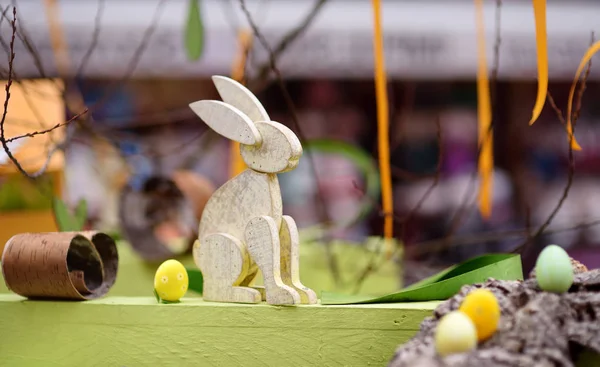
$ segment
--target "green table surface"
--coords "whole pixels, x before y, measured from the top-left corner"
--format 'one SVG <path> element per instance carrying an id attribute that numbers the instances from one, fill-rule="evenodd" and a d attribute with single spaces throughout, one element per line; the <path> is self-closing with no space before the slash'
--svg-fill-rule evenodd
<path id="1" fill-rule="evenodd" d="M 385 366 L 399 344 L 406 342 L 418 331 L 420 323 L 440 302 L 358 305 L 278 307 L 264 304 L 252 305 L 209 303 L 197 298 L 187 298 L 176 304 L 159 304 L 151 297 L 110 297 L 84 302 L 52 301 L 31 301 L 12 294 L 0 294 L 0 366 L 340 366 Z"/>

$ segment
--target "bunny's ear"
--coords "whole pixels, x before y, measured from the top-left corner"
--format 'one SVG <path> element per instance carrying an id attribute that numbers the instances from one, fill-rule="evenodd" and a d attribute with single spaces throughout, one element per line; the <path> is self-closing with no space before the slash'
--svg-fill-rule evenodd
<path id="1" fill-rule="evenodd" d="M 247 145 L 259 145 L 263 142 L 261 136 L 256 127 L 249 117 L 236 108 L 220 101 L 208 100 L 195 101 L 188 106 L 214 131 L 223 136 L 234 141 Z"/>
<path id="2" fill-rule="evenodd" d="M 253 121 L 271 121 L 266 111 L 260 102 L 253 93 L 240 83 L 227 77 L 221 76 L 213 76 L 212 79 L 223 101 L 233 106 L 238 109 L 246 115 Z"/>

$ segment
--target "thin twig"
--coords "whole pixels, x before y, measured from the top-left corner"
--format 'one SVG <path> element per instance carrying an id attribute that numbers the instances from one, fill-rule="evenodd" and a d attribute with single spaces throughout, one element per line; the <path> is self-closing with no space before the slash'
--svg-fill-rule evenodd
<path id="1" fill-rule="evenodd" d="M 301 143 L 306 143 L 306 139 L 298 120 L 295 105 L 285 84 L 281 73 L 276 64 L 276 58 L 270 46 L 264 36 L 258 28 L 246 6 L 245 0 L 239 0 L 242 11 L 245 15 L 247 20 L 251 27 L 254 35 L 269 54 L 269 64 L 276 77 L 277 83 L 280 89 L 290 113 L 296 132 Z M 330 223 L 330 218 L 325 205 L 324 196 L 319 184 L 317 187 L 317 194 L 319 199 L 317 205 L 320 221 L 326 223 Z M 325 241 L 327 254 L 331 271 L 335 282 L 339 284 L 340 278 L 339 268 L 332 251 L 329 241 Z M 316 182 L 318 182 L 318 176 L 314 160 L 311 152 L 307 152 L 307 159 L 309 160 L 312 174 Z"/>
<path id="2" fill-rule="evenodd" d="M 257 76 L 249 83 L 250 89 L 255 91 L 261 89 L 272 71 L 272 64 L 271 59 L 277 61 L 286 49 L 299 38 L 312 23 L 322 8 L 328 0 L 317 0 L 310 11 L 300 24 L 299 24 L 287 33 L 276 46 L 269 51 L 269 60 L 259 67 L 258 68 Z M 246 9 L 244 12 L 248 16 Z"/>
<path id="3" fill-rule="evenodd" d="M 49 133 L 57 129 L 67 125 L 76 120 L 88 112 L 87 107 L 84 111 L 72 117 L 68 120 L 64 122 L 59 123 L 47 129 L 39 131 L 36 131 L 17 136 L 5 140 L 7 144 L 8 143 L 21 139 L 28 137 L 32 137 Z"/>
<path id="4" fill-rule="evenodd" d="M 410 219 L 418 212 L 424 203 L 429 197 L 438 184 L 440 179 L 444 153 L 444 148 L 441 124 L 439 113 L 436 119 L 436 128 L 437 130 L 436 134 L 438 143 L 438 152 L 437 163 L 433 180 L 431 184 L 423 195 L 412 209 L 403 217 L 402 222 L 402 232 L 404 235 L 406 225 Z"/>
<path id="5" fill-rule="evenodd" d="M 534 234 L 520 245 L 515 248 L 512 252 L 517 253 L 525 253 L 528 246 L 541 236 L 553 220 L 562 207 L 568 196 L 574 179 L 575 169 L 574 156 L 572 144 L 574 137 L 574 129 L 581 110 L 583 97 L 586 86 L 586 82 L 591 70 L 592 63 L 590 58 L 584 74 L 581 79 L 581 83 L 577 95 L 575 103 L 576 107 L 571 117 L 572 123 L 572 128 L 573 132 L 569 134 L 568 145 L 568 164 L 567 181 L 560 198 L 553 210 L 543 223 Z M 562 125 L 566 126 L 565 116 L 562 111 L 558 108 L 549 90 L 546 98 Z M 591 42 L 593 45 L 594 39 L 594 33 L 591 34 Z"/>
<path id="6" fill-rule="evenodd" d="M 505 240 L 513 238 L 527 237 L 529 232 L 527 228 L 502 231 L 489 232 L 453 237 L 451 243 L 451 247 L 471 245 L 477 245 L 489 241 Z M 416 256 L 434 251 L 438 251 L 441 247 L 446 245 L 447 239 L 443 238 L 417 243 L 406 250 L 411 257 Z M 546 235 L 556 234 L 584 229 L 600 225 L 600 219 L 587 222 L 558 228 L 545 231 Z M 518 252 L 513 249 L 513 253 Z"/>
<path id="7" fill-rule="evenodd" d="M 497 87 L 498 74 L 500 65 L 500 61 L 501 31 L 502 0 L 496 0 L 495 17 L 495 35 L 494 50 L 490 82 L 490 87 L 492 111 L 492 120 L 489 128 L 486 134 L 491 135 L 494 127 L 498 120 L 498 113 L 497 102 L 498 98 Z M 446 236 L 449 240 L 459 228 L 464 218 L 474 210 L 476 202 L 475 198 L 477 193 L 472 187 L 475 183 L 477 178 L 477 171 L 475 170 L 471 175 L 469 182 L 468 188 L 465 193 L 461 205 L 452 218 L 450 222 L 450 228 Z M 481 154 L 482 146 L 478 146 L 477 157 Z M 485 140 L 489 137 L 486 136 Z"/>
<path id="8" fill-rule="evenodd" d="M 101 22 L 104 11 L 105 5 L 105 0 L 98 0 L 98 7 L 94 23 L 94 29 L 91 42 L 82 59 L 79 67 L 76 73 L 76 78 L 82 75 L 84 69 L 87 65 L 88 61 L 97 45 L 100 33 L 101 27 Z"/>
<path id="9" fill-rule="evenodd" d="M 17 28 L 16 34 L 19 39 L 23 44 L 32 58 L 35 66 L 39 73 L 42 78 L 48 78 L 43 65 L 40 55 L 35 46 L 31 41 L 23 25 L 23 21 L 19 19 L 19 24 Z M 2 18 L 10 21 L 6 12 L 11 7 L 7 7 L 1 14 Z M 3 43 L 3 46 L 8 55 L 9 50 L 6 44 Z M 17 79 L 13 69 L 13 83 Z"/>
<path id="10" fill-rule="evenodd" d="M 5 137 L 5 123 L 11 94 L 10 93 L 10 89 L 12 85 L 13 66 L 15 55 L 14 48 L 17 25 L 16 27 L 17 19 L 17 12 L 16 7 L 13 6 L 13 17 L 11 24 L 12 33 L 9 45 L 8 68 L 8 78 L 5 87 L 5 98 L 3 108 L 2 116 L 0 120 L 0 141 L 7 156 L 15 165 L 17 169 L 28 177 L 31 177 L 25 170 L 11 152 Z"/>
<path id="11" fill-rule="evenodd" d="M 0 142 L 8 158 L 13 162 L 17 169 L 19 171 L 29 179 L 35 179 L 45 173 L 48 166 L 54 153 L 58 150 L 58 146 L 55 146 L 49 153 L 45 162 L 39 170 L 33 173 L 27 172 L 11 151 L 8 145 L 10 142 L 29 136 L 33 136 L 47 133 L 59 127 L 66 125 L 81 115 L 81 114 L 70 120 L 65 123 L 60 124 L 44 131 L 35 132 L 7 139 L 5 135 L 5 126 L 9 105 L 11 95 L 10 91 L 13 81 L 14 72 L 13 68 L 15 56 L 14 48 L 17 29 L 17 12 L 16 7 L 13 7 L 13 18 L 11 22 L 12 33 L 9 45 L 8 72 L 7 82 L 5 88 L 5 98 L 3 108 L 2 116 L 0 120 Z M 85 110 L 82 114 L 87 112 Z"/>
<path id="12" fill-rule="evenodd" d="M 89 108 L 92 113 L 103 106 L 110 98 L 114 93 L 117 90 L 121 87 L 123 83 L 130 79 L 149 44 L 150 41 L 156 29 L 166 3 L 166 0 L 160 0 L 154 12 L 153 17 L 148 27 L 145 31 L 140 42 L 128 64 L 125 72 L 121 78 L 110 85 L 105 93 L 94 103 Z"/>

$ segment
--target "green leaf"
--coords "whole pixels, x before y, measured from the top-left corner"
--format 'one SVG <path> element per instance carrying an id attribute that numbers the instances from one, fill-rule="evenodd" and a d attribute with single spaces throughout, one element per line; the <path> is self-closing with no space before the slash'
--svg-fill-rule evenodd
<path id="1" fill-rule="evenodd" d="M 78 203 L 78 204 L 75 210 L 74 219 L 76 222 L 79 229 L 77 230 L 82 230 L 84 227 L 87 221 L 87 202 L 85 199 L 81 199 Z"/>
<path id="2" fill-rule="evenodd" d="M 79 231 L 78 224 L 66 205 L 60 198 L 54 196 L 53 201 L 53 210 L 55 219 L 58 227 L 60 231 L 66 232 L 73 231 Z"/>
<path id="3" fill-rule="evenodd" d="M 321 299 L 321 304 L 354 304 L 377 303 L 385 303 L 421 301 L 445 300 L 456 294 L 462 286 L 486 281 L 489 277 L 501 280 L 523 280 L 523 274 L 520 256 L 515 254 L 488 254 L 471 259 L 447 269 L 435 275 L 410 286 L 400 291 L 379 297 L 355 295 L 344 295 L 333 293 L 323 292 Z"/>
<path id="4" fill-rule="evenodd" d="M 171 304 L 180 303 L 180 301 L 179 300 L 175 301 L 169 301 L 161 299 L 156 290 L 157 289 L 153 289 L 154 293 L 156 299 L 158 303 L 167 304 Z"/>
<path id="5" fill-rule="evenodd" d="M 189 282 L 188 289 L 198 293 L 198 294 L 202 294 L 203 290 L 203 276 L 200 270 L 193 268 L 187 267 L 186 270 L 187 270 Z"/>
<path id="6" fill-rule="evenodd" d="M 350 226 L 366 217 L 373 210 L 373 203 L 378 200 L 380 193 L 380 181 L 379 172 L 375 161 L 369 153 L 362 149 L 354 145 L 342 141 L 327 139 L 317 139 L 308 141 L 304 145 L 304 150 L 309 151 L 313 151 L 331 154 L 337 154 L 342 156 L 349 160 L 358 168 L 365 179 L 365 194 L 361 208 L 355 217 L 343 222 L 342 226 Z"/>
<path id="7" fill-rule="evenodd" d="M 156 299 L 159 304 L 161 301 L 161 299 L 158 294 L 155 288 L 153 291 L 153 292 Z"/>
<path id="8" fill-rule="evenodd" d="M 66 232 L 75 231 L 81 231 L 85 225 L 87 218 L 87 204 L 85 200 L 80 200 L 73 215 L 64 202 L 59 197 L 54 197 L 52 204 L 55 220 L 60 231 Z"/>
<path id="9" fill-rule="evenodd" d="M 200 0 L 189 0 L 189 9 L 185 33 L 185 45 L 188 59 L 192 61 L 198 60 L 202 55 L 204 47 L 204 28 L 201 16 L 200 7 Z"/>

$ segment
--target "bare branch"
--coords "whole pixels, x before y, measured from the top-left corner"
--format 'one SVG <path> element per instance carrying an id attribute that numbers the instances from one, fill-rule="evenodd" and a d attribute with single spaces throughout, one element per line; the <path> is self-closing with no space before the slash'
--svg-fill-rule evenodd
<path id="1" fill-rule="evenodd" d="M 68 120 L 64 122 L 59 123 L 45 130 L 37 131 L 32 132 L 6 139 L 7 144 L 8 143 L 21 139 L 28 137 L 33 137 L 38 135 L 42 135 L 53 131 L 59 128 L 67 125 L 76 120 L 88 112 L 87 107 L 84 111 L 79 114 L 74 116 Z"/>
<path id="2" fill-rule="evenodd" d="M 586 86 L 586 82 L 590 72 L 592 63 L 591 58 L 588 63 L 579 88 L 575 105 L 576 107 L 573 113 L 572 120 L 572 125 L 573 133 L 569 134 L 568 145 L 568 167 L 567 180 L 561 196 L 555 207 L 545 221 L 538 229 L 533 236 L 530 237 L 519 246 L 512 251 L 516 253 L 524 253 L 529 244 L 533 243 L 536 239 L 540 237 L 551 223 L 566 200 L 571 189 L 575 173 L 574 162 L 574 157 L 572 143 L 574 139 L 574 129 L 581 110 L 583 97 Z M 557 106 L 549 90 L 547 100 L 555 112 L 560 122 L 566 127 L 565 116 Z M 594 35 L 592 32 L 591 39 L 592 45 L 594 41 Z"/>
<path id="3" fill-rule="evenodd" d="M 5 89 L 5 98 L 3 108 L 2 116 L 0 120 L 0 141 L 7 156 L 15 165 L 19 171 L 20 171 L 28 177 L 31 177 L 24 169 L 13 155 L 8 146 L 8 142 L 5 138 L 5 124 L 10 98 L 10 89 L 12 85 L 13 65 L 15 56 L 14 49 L 15 38 L 17 29 L 16 22 L 17 24 L 17 12 L 16 7 L 13 6 L 13 18 L 11 22 L 11 26 L 12 32 L 9 46 L 8 69 L 8 77 Z"/>
<path id="4" fill-rule="evenodd" d="M 276 64 L 276 58 L 270 46 L 264 36 L 258 28 L 246 6 L 245 0 L 239 0 L 241 8 L 253 31 L 254 35 L 269 54 L 269 66 L 276 76 L 277 83 L 281 91 L 292 118 L 293 124 L 299 139 L 302 144 L 306 143 L 306 139 L 298 120 L 295 105 L 285 84 L 281 73 Z M 317 203 L 318 212 L 321 222 L 328 224 L 331 222 L 325 203 L 324 197 L 320 185 L 317 185 L 317 194 L 319 199 Z M 326 250 L 332 275 L 336 283 L 340 281 L 340 277 L 339 268 L 333 254 L 329 242 L 325 240 L 326 246 Z M 318 183 L 318 176 L 314 160 L 311 152 L 307 152 L 307 158 L 310 162 L 311 172 L 316 182 Z"/>
<path id="5" fill-rule="evenodd" d="M 259 90 L 263 88 L 272 70 L 272 64 L 271 59 L 277 60 L 290 45 L 299 38 L 312 23 L 322 8 L 328 0 L 317 0 L 311 10 L 299 25 L 295 27 L 286 34 L 276 46 L 269 51 L 269 60 L 262 65 L 258 67 L 257 76 L 250 83 L 250 89 L 255 90 Z M 248 13 L 246 10 L 244 13 Z"/>
<path id="6" fill-rule="evenodd" d="M 45 134 L 68 124 L 87 112 L 87 110 L 78 115 L 66 122 L 58 124 L 48 129 L 42 131 L 38 131 L 7 139 L 5 135 L 5 126 L 9 105 L 11 95 L 10 91 L 13 81 L 14 72 L 13 68 L 15 56 L 14 48 L 17 31 L 17 12 L 16 7 L 13 7 L 13 17 L 11 24 L 12 33 L 9 45 L 8 72 L 7 82 L 5 88 L 5 98 L 3 108 L 2 116 L 0 120 L 0 142 L 6 155 L 14 164 L 20 172 L 30 179 L 34 179 L 42 175 L 46 170 L 54 153 L 60 148 L 56 145 L 49 153 L 45 162 L 37 172 L 33 173 L 27 172 L 17 159 L 13 155 L 8 145 L 9 143 L 26 137 L 30 137 L 38 135 Z"/>
<path id="7" fill-rule="evenodd" d="M 501 14 L 502 0 L 496 0 L 495 17 L 495 35 L 494 50 L 490 82 L 490 89 L 492 101 L 492 108 L 493 114 L 491 123 L 487 133 L 486 140 L 492 133 L 495 125 L 498 119 L 497 98 L 497 84 L 499 67 L 501 38 Z M 470 214 L 475 209 L 477 191 L 472 188 L 476 181 L 477 177 L 476 169 L 471 175 L 468 186 L 461 205 L 452 217 L 450 227 L 446 237 L 449 241 L 461 224 L 466 215 Z M 477 158 L 481 153 L 481 146 L 479 146 L 477 152 Z"/>
<path id="8" fill-rule="evenodd" d="M 441 124 L 439 114 L 436 118 L 436 122 L 438 147 L 439 147 L 438 152 L 437 163 L 434 175 L 434 178 L 431 184 L 423 195 L 414 207 L 403 217 L 402 222 L 403 227 L 402 232 L 404 235 L 406 225 L 409 219 L 411 218 L 419 211 L 423 204 L 429 197 L 439 182 L 440 178 L 443 161 L 444 149 L 443 141 Z"/>
<path id="9" fill-rule="evenodd" d="M 98 9 L 95 18 L 94 25 L 94 29 L 91 42 L 82 59 L 79 67 L 76 73 L 76 77 L 81 76 L 93 52 L 97 45 L 101 28 L 101 22 L 104 11 L 105 4 L 105 0 L 98 0 Z"/>
<path id="10" fill-rule="evenodd" d="M 129 79 L 137 67 L 157 27 L 163 9 L 166 3 L 166 0 L 160 0 L 155 10 L 150 24 L 143 34 L 142 39 L 135 51 L 129 63 L 123 76 L 109 87 L 99 100 L 89 107 L 92 112 L 104 105 L 113 94 L 123 83 Z"/>
<path id="11" fill-rule="evenodd" d="M 488 232 L 454 237 L 451 241 L 451 247 L 455 247 L 471 245 L 477 245 L 489 241 L 506 240 L 512 238 L 517 238 L 526 237 L 530 234 L 527 228 L 502 231 Z M 438 251 L 442 246 L 446 246 L 447 239 L 444 238 L 418 243 L 406 250 L 411 257 L 427 253 L 431 251 Z M 561 227 L 555 229 L 547 230 L 543 233 L 548 235 L 580 230 L 600 225 L 600 219 L 592 221 Z M 511 252 L 516 253 L 516 249 Z"/>

